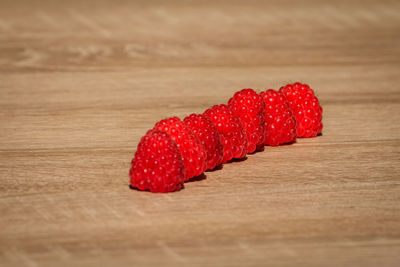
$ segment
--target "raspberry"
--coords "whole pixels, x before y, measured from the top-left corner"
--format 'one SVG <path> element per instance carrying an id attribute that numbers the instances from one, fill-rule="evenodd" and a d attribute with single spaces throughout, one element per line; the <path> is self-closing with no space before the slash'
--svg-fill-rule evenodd
<path id="1" fill-rule="evenodd" d="M 292 111 L 290 108 L 285 96 L 280 92 L 270 89 L 265 92 L 261 92 L 260 95 L 265 103 L 265 126 L 266 136 L 264 144 L 272 146 L 277 146 L 281 144 L 294 142 L 296 138 L 296 121 Z"/>
<path id="2" fill-rule="evenodd" d="M 165 119 L 155 124 L 154 129 L 156 129 L 168 133 L 172 139 L 176 142 L 179 149 L 180 150 L 185 167 L 185 180 L 189 180 L 191 178 L 199 175 L 205 171 L 207 167 L 206 164 L 206 154 L 202 145 L 200 141 L 182 121 L 177 117 L 170 117 L 172 118 Z"/>
<path id="3" fill-rule="evenodd" d="M 247 139 L 242 124 L 239 119 L 227 105 L 222 104 L 220 105 L 216 105 L 209 109 L 204 112 L 204 114 L 215 126 L 220 135 L 221 142 L 223 146 L 224 150 L 223 155 L 223 159 L 222 163 L 225 163 L 233 158 L 243 158 L 247 153 Z"/>
<path id="4" fill-rule="evenodd" d="M 287 85 L 283 87 L 281 87 L 279 91 L 283 93 L 286 97 L 293 112 L 296 119 L 297 127 L 297 137 L 314 137 L 322 131 L 323 125 L 321 121 L 322 119 L 322 109 L 317 98 L 314 94 L 314 91 L 306 84 L 297 83 Z"/>
<path id="5" fill-rule="evenodd" d="M 223 147 L 220 140 L 219 134 L 214 124 L 203 115 L 199 114 L 192 114 L 184 119 L 184 123 L 188 126 L 201 142 L 206 153 L 207 157 L 207 168 L 211 170 L 215 168 L 218 165 L 222 163 L 223 155 Z"/>
<path id="6" fill-rule="evenodd" d="M 252 89 L 243 89 L 243 90 L 236 92 L 233 97 L 229 100 L 228 105 L 239 118 L 243 126 L 246 133 L 248 143 L 247 144 L 247 148 L 249 154 L 255 151 L 257 147 L 263 147 L 264 143 L 265 134 L 264 117 L 264 102 L 260 96 Z"/>
<path id="7" fill-rule="evenodd" d="M 148 190 L 152 192 L 171 192 L 181 189 L 184 181 L 184 165 L 181 156 L 181 154 L 176 144 L 166 133 L 156 130 L 149 130 L 139 143 L 134 158 L 132 159 L 130 173 L 130 180 L 131 186 L 140 190 Z"/>

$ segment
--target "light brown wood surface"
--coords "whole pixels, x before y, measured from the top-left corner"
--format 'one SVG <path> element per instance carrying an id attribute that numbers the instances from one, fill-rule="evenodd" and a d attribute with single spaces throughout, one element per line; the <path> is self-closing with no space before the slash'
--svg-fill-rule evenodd
<path id="1" fill-rule="evenodd" d="M 0 266 L 7 266 L 268 266 L 400 266 L 400 1 L 394 1 L 160 1 L 22 1 L 0 0 Z M 244 161 L 225 164 L 221 170 L 205 173 L 206 179 L 185 184 L 184 190 L 170 194 L 154 194 L 130 190 L 127 185 L 130 162 L 141 136 L 159 120 L 174 115 L 182 117 L 194 112 L 201 112 L 213 104 L 225 103 L 236 90 L 249 87 L 259 89 L 275 88 L 298 80 L 307 82 L 315 89 L 324 109 L 324 136 L 311 139 L 300 139 L 296 144 L 272 148 L 266 146 L 265 151 L 251 155 Z"/>

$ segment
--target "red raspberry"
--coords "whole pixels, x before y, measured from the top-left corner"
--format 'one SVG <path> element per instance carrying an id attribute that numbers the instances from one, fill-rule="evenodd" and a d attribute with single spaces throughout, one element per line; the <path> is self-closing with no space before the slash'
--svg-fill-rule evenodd
<path id="1" fill-rule="evenodd" d="M 218 165 L 222 163 L 223 155 L 223 147 L 220 140 L 219 134 L 214 124 L 203 115 L 199 114 L 192 114 L 185 118 L 184 122 L 192 131 L 198 138 L 201 142 L 206 152 L 207 158 L 207 168 L 211 170 L 215 168 Z"/>
<path id="2" fill-rule="evenodd" d="M 322 131 L 323 125 L 321 121 L 322 119 L 322 109 L 317 98 L 314 94 L 314 91 L 306 84 L 297 83 L 287 85 L 283 87 L 281 87 L 279 91 L 283 93 L 286 97 L 293 112 L 296 119 L 297 125 L 297 137 L 314 137 Z"/>
<path id="3" fill-rule="evenodd" d="M 180 150 L 185 167 L 185 180 L 189 180 L 191 178 L 199 175 L 205 171 L 207 167 L 206 164 L 206 154 L 202 145 L 200 141 L 182 121 L 177 117 L 170 117 L 172 118 L 165 119 L 155 124 L 154 129 L 156 129 L 168 133 L 172 139 L 176 142 L 178 147 Z"/>
<path id="4" fill-rule="evenodd" d="M 243 158 L 247 153 L 247 139 L 242 124 L 239 119 L 227 105 L 222 104 L 220 105 L 216 105 L 209 109 L 204 112 L 204 114 L 215 126 L 220 135 L 221 142 L 223 146 L 224 150 L 223 155 L 223 159 L 222 163 L 225 163 L 233 158 Z"/>
<path id="5" fill-rule="evenodd" d="M 171 192 L 181 189 L 184 181 L 184 165 L 181 156 L 181 154 L 175 142 L 166 133 L 156 130 L 149 130 L 141 140 L 139 144 L 134 158 L 132 159 L 130 173 L 130 180 L 131 186 L 140 190 L 148 190 L 152 192 Z"/>
<path id="6" fill-rule="evenodd" d="M 249 154 L 255 151 L 257 147 L 264 146 L 265 131 L 264 120 L 264 102 L 260 96 L 252 89 L 243 89 L 243 90 L 236 92 L 233 97 L 229 100 L 228 104 L 235 114 L 240 119 L 246 133 L 247 139 L 247 148 Z"/>
<path id="7" fill-rule="evenodd" d="M 265 122 L 266 136 L 264 144 L 272 146 L 277 146 L 281 144 L 294 142 L 296 138 L 296 121 L 292 111 L 290 108 L 285 96 L 280 92 L 270 89 L 265 92 L 261 92 L 260 95 L 263 99 L 265 103 Z"/>

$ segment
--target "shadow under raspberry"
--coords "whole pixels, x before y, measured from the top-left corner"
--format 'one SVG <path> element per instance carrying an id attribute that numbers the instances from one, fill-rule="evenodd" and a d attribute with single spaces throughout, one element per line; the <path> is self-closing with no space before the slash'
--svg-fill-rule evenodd
<path id="1" fill-rule="evenodd" d="M 223 164 L 219 164 L 221 165 L 217 165 L 214 169 L 208 170 L 205 171 L 207 172 L 211 172 L 218 171 L 223 169 Z"/>
<path id="2" fill-rule="evenodd" d="M 188 183 L 202 181 L 207 179 L 207 176 L 203 173 L 199 175 L 191 178 L 187 181 L 184 183 Z"/>
<path id="3" fill-rule="evenodd" d="M 183 186 L 179 189 L 175 191 L 165 192 L 153 192 L 148 189 L 144 190 L 141 190 L 135 187 L 133 187 L 130 183 L 129 188 L 132 190 L 140 192 L 145 192 L 155 194 L 160 194 L 171 193 L 178 192 L 185 189 L 184 184 L 181 185 Z"/>
<path id="4" fill-rule="evenodd" d="M 245 156 L 245 157 L 237 159 L 238 158 L 234 158 L 230 160 L 227 162 L 228 164 L 231 163 L 242 162 L 246 160 L 247 160 L 247 156 Z"/>

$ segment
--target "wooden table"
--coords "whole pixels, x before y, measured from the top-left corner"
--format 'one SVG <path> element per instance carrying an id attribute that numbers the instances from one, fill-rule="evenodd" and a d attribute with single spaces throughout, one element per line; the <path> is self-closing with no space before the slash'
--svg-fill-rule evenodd
<path id="1" fill-rule="evenodd" d="M 399 266 L 400 254 L 400 1 L 394 1 L 195 1 L 21 1 L 1 0 L 0 5 L 0 266 L 206 266 Z M 316 90 L 324 109 L 324 128 L 322 137 L 298 140 L 297 144 L 278 147 L 266 147 L 265 151 L 251 155 L 244 161 L 225 164 L 221 170 L 206 173 L 206 179 L 185 184 L 185 190 L 170 194 L 154 194 L 129 190 L 128 177 L 130 162 L 141 136 L 159 120 L 174 115 L 182 117 L 194 112 L 201 112 L 213 104 L 225 103 L 236 90 L 249 87 L 259 89 L 275 88 L 299 80 L 309 83 Z"/>

